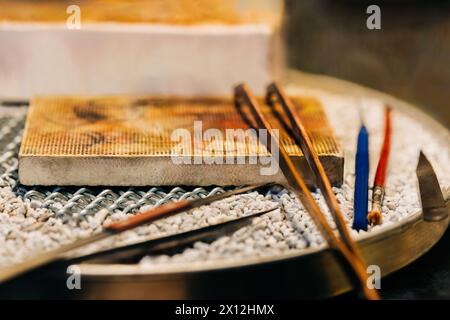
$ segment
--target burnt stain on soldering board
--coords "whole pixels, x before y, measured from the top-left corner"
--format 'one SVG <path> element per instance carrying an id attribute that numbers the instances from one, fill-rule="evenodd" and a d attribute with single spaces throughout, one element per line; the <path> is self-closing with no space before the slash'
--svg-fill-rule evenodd
<path id="1" fill-rule="evenodd" d="M 91 122 L 95 122 L 103 120 L 105 120 L 107 117 L 103 114 L 92 108 L 87 108 L 84 106 L 74 106 L 73 110 L 76 116 L 87 121 Z"/>
<path id="2" fill-rule="evenodd" d="M 215 98 L 195 98 L 191 99 L 151 97 L 141 98 L 122 97 L 84 98 L 51 97 L 36 99 L 32 102 L 26 128 L 27 133 L 22 144 L 21 154 L 49 154 L 47 147 L 52 146 L 60 146 L 57 150 L 53 148 L 51 154 L 68 156 L 79 154 L 79 145 L 97 145 L 103 143 L 109 144 L 115 149 L 114 153 L 133 154 L 128 146 L 135 144 L 139 149 L 138 154 L 170 154 L 171 142 L 171 132 L 182 127 L 193 133 L 194 121 L 201 121 L 203 131 L 213 128 L 224 132 L 228 129 L 248 129 L 251 125 L 246 122 L 235 108 L 231 100 Z M 315 99 L 297 98 L 298 105 L 302 106 L 298 111 L 305 125 L 319 156 L 332 156 L 341 154 L 340 146 L 336 139 L 320 104 Z M 264 107 L 265 112 L 275 128 L 280 128 L 281 142 L 290 154 L 294 156 L 304 155 L 277 119 Z M 84 155 L 99 156 L 109 154 L 106 149 L 92 150 Z"/>
<path id="3" fill-rule="evenodd" d="M 227 129 L 248 129 L 252 126 L 242 118 L 231 99 L 208 97 L 198 98 L 156 97 L 142 97 L 112 96 L 98 97 L 69 97 L 36 97 L 31 101 L 24 136 L 19 155 L 21 159 L 27 158 L 27 162 L 51 158 L 52 163 L 59 161 L 77 161 L 81 159 L 89 159 L 120 158 L 124 161 L 152 161 L 158 159 L 170 162 L 173 149 L 181 143 L 184 149 L 189 151 L 191 157 L 219 156 L 240 155 L 250 157 L 256 150 L 257 156 L 267 156 L 267 149 L 256 140 L 246 137 L 242 140 L 235 136 L 228 140 Z M 342 184 L 343 166 L 343 153 L 320 104 L 316 99 L 307 97 L 293 97 L 300 116 L 330 179 L 334 185 Z M 303 169 L 303 153 L 270 110 L 260 98 L 263 111 L 274 128 L 280 129 L 280 141 L 294 161 L 299 163 L 299 170 Z M 195 143 L 196 132 L 194 128 L 196 121 L 200 121 L 202 139 L 207 129 L 219 129 L 224 139 L 223 144 L 213 150 L 205 149 L 209 142 L 202 141 L 200 150 Z M 192 140 L 174 141 L 171 134 L 178 129 L 183 129 L 190 134 Z"/>

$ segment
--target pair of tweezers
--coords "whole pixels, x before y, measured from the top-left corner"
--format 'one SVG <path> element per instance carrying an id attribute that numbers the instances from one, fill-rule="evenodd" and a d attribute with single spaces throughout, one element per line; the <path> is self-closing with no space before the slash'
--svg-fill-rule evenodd
<path id="1" fill-rule="evenodd" d="M 350 278 L 361 291 L 367 299 L 379 299 L 378 291 L 367 286 L 367 268 L 361 252 L 351 237 L 327 176 L 323 167 L 293 104 L 279 85 L 273 83 L 267 87 L 266 101 L 277 118 L 282 121 L 282 125 L 288 128 L 295 142 L 299 145 L 316 180 L 318 186 L 323 195 L 337 227 L 340 237 L 336 236 L 332 229 L 329 225 L 324 214 L 316 203 L 301 174 L 296 170 L 295 166 L 287 152 L 278 140 L 278 136 L 266 118 L 258 102 L 245 84 L 238 85 L 234 91 L 235 106 L 240 114 L 251 122 L 253 127 L 266 130 L 268 139 L 262 139 L 259 134 L 260 142 L 265 145 L 268 151 L 273 155 L 276 147 L 280 154 L 279 166 L 285 176 L 291 190 L 296 194 L 331 248 L 338 251 L 341 255 L 344 262 L 343 266 Z"/>
<path id="2" fill-rule="evenodd" d="M 82 247 L 149 223 L 159 219 L 190 210 L 220 200 L 236 195 L 241 194 L 271 186 L 273 184 L 268 184 L 256 185 L 239 188 L 234 190 L 203 198 L 191 200 L 183 199 L 156 207 L 128 219 L 110 224 L 100 232 L 91 236 L 42 254 L 28 260 L 20 264 L 0 269 L 0 283 L 7 281 L 32 270 L 56 262 L 68 262 L 83 261 L 87 259 L 96 259 L 108 257 L 130 257 L 140 252 L 152 252 L 160 250 L 173 248 L 187 244 L 210 237 L 217 237 L 221 235 L 237 229 L 251 222 L 252 218 L 274 210 L 278 208 L 278 206 L 247 215 L 243 217 L 227 221 L 214 225 L 200 228 L 178 234 L 143 241 L 126 246 L 101 251 L 86 255 L 70 256 L 71 252 Z"/>

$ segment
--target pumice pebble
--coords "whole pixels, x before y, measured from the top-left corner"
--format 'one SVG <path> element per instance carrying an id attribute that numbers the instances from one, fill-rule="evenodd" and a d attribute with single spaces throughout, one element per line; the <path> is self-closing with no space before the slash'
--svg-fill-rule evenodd
<path id="1" fill-rule="evenodd" d="M 93 250 L 116 245 L 122 245 L 150 237 L 173 234 L 237 218 L 278 205 L 280 209 L 253 219 L 252 223 L 226 236 L 221 237 L 209 243 L 198 241 L 178 253 L 144 256 L 140 262 L 144 268 L 175 263 L 197 263 L 205 261 L 266 257 L 295 252 L 326 244 L 310 216 L 292 193 L 282 187 L 276 186 L 266 194 L 255 192 L 235 196 L 143 226 L 92 246 Z M 137 212 L 124 213 L 116 210 L 101 209 L 86 218 L 76 214 L 61 216 L 46 208 L 37 200 L 24 200 L 16 195 L 9 187 L 0 187 L 0 266 L 19 263 L 41 251 L 52 249 L 98 232 L 108 224 L 128 218 Z M 432 133 L 407 115 L 393 110 L 392 150 L 388 170 L 385 199 L 383 205 L 383 219 L 381 225 L 368 228 L 367 232 L 351 230 L 352 237 L 357 238 L 399 223 L 419 211 L 420 207 L 415 171 L 420 150 L 424 151 L 432 163 L 437 174 L 444 194 L 448 197 L 450 192 L 450 152 L 448 146 L 435 139 Z M 359 125 L 358 106 L 353 98 L 337 95 L 322 94 L 317 97 L 322 103 L 337 137 L 343 147 L 346 161 L 343 186 L 332 187 L 347 224 L 351 228 L 353 213 L 355 139 Z M 371 136 L 370 151 L 370 170 L 369 183 L 372 185 L 382 141 L 383 102 L 367 99 L 371 107 L 365 109 L 366 125 Z M 332 229 L 336 228 L 319 191 L 312 194 L 324 211 Z M 135 210 L 143 213 L 153 205 L 145 205 Z M 62 203 L 53 202 L 54 208 L 62 209 Z M 127 201 L 126 205 L 134 206 L 134 201 Z M 412 141 L 410 132 L 415 133 Z"/>

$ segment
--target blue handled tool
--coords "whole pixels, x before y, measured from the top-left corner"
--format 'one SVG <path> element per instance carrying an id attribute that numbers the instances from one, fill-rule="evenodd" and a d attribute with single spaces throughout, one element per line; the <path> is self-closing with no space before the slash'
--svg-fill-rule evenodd
<path id="1" fill-rule="evenodd" d="M 368 223 L 367 219 L 368 205 L 368 186 L 369 164 L 369 152 L 368 148 L 369 140 L 369 134 L 364 124 L 362 124 L 358 136 L 356 157 L 355 166 L 355 174 L 354 207 L 354 214 L 353 229 L 360 230 L 367 230 Z"/>

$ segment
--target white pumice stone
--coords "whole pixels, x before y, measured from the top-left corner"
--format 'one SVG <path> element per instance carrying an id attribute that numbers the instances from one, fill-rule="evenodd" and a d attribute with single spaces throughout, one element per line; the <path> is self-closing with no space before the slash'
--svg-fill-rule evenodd
<path id="1" fill-rule="evenodd" d="M 141 263 L 143 267 L 179 263 L 184 265 L 206 261 L 218 261 L 273 256 L 301 251 L 311 247 L 317 247 L 325 243 L 313 221 L 294 194 L 277 186 L 267 196 L 256 192 L 235 196 L 137 228 L 92 246 L 91 250 L 118 245 L 122 245 L 141 240 L 190 230 L 240 217 L 279 205 L 279 209 L 256 218 L 248 225 L 226 236 L 219 237 L 210 243 L 198 241 L 175 255 L 160 254 L 143 257 Z M 83 219 L 76 214 L 62 218 L 51 211 L 41 207 L 41 202 L 34 200 L 23 201 L 8 187 L 2 187 L 0 193 L 0 266 L 18 263 L 40 252 L 52 249 L 98 232 L 111 223 L 131 217 L 134 213 L 113 212 L 103 209 Z M 363 235 L 381 231 L 403 221 L 420 210 L 415 170 L 420 149 L 424 151 L 435 169 L 445 196 L 450 197 L 450 153 L 448 147 L 434 137 L 431 131 L 424 128 L 422 124 L 395 110 L 392 115 L 392 149 L 389 163 L 386 190 L 383 206 L 382 225 L 369 227 L 368 232 L 351 230 L 351 236 L 357 239 Z M 343 147 L 346 161 L 343 186 L 332 188 L 350 230 L 353 218 L 354 174 L 354 160 L 359 120 L 357 103 L 352 97 L 324 94 L 318 96 Z M 364 98 L 365 112 L 366 125 L 370 134 L 370 168 L 369 183 L 372 184 L 381 147 L 383 130 L 383 104 L 379 101 Z M 332 229 L 336 228 L 320 192 L 314 192 L 313 196 L 325 213 Z M 153 205 L 144 205 L 137 210 L 142 213 L 150 209 Z M 62 209 L 61 203 L 54 203 L 56 208 Z M 410 132 L 415 132 L 413 141 Z M 126 205 L 134 205 L 130 200 Z"/>

